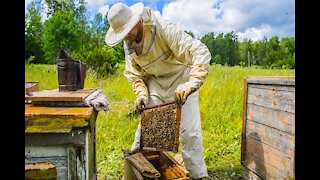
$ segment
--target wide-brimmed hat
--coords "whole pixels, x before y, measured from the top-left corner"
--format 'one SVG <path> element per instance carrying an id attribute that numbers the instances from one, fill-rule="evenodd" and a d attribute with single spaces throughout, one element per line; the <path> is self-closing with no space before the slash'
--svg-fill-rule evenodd
<path id="1" fill-rule="evenodd" d="M 105 41 L 108 46 L 114 46 L 124 39 L 131 30 L 139 21 L 141 17 L 144 8 L 144 4 L 142 3 L 136 3 L 129 7 L 126 5 L 122 3 L 117 3 L 112 6 L 108 12 L 107 18 L 109 22 L 110 26 L 106 34 Z"/>

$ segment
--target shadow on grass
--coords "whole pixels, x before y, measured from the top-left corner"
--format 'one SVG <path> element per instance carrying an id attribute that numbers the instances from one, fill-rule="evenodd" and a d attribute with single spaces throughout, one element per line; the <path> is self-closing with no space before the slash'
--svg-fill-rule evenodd
<path id="1" fill-rule="evenodd" d="M 214 180 L 244 180 L 243 174 L 243 170 L 244 170 L 243 166 L 239 165 L 232 168 L 222 168 L 209 171 L 208 172 L 209 176 Z"/>

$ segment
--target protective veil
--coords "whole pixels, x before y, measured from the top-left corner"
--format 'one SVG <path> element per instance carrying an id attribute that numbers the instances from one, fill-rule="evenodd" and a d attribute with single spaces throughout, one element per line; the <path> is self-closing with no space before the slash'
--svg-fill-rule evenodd
<path id="1" fill-rule="evenodd" d="M 194 92 L 188 96 L 185 103 L 182 107 L 182 117 L 180 129 L 180 136 L 182 143 L 182 156 L 186 167 L 190 172 L 192 178 L 208 177 L 206 166 L 203 157 L 201 125 L 200 114 L 198 102 L 198 90 L 204 81 L 207 75 L 211 54 L 205 45 L 179 29 L 173 24 L 164 20 L 160 17 L 156 17 L 149 8 L 145 7 L 142 15 L 143 25 L 143 40 L 138 44 L 124 41 L 124 48 L 126 56 L 126 67 L 124 74 L 132 84 L 137 98 L 142 97 L 148 97 L 147 106 L 150 106 L 174 100 L 175 95 L 182 91 L 190 89 Z M 132 150 L 139 147 L 141 128 L 140 123 L 136 132 Z M 142 48 L 141 54 L 137 55 L 135 51 Z M 176 88 L 180 85 L 179 90 Z M 179 92 L 175 93 L 176 89 Z"/>

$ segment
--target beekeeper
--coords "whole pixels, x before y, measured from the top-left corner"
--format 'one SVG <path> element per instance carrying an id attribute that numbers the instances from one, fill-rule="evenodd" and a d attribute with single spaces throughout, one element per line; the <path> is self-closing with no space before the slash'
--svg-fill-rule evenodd
<path id="1" fill-rule="evenodd" d="M 208 49 L 204 44 L 190 36 L 174 24 L 163 19 L 159 16 L 156 16 L 150 8 L 145 7 L 143 3 L 137 3 L 129 7 L 122 3 L 116 3 L 109 9 L 107 17 L 110 26 L 106 34 L 105 41 L 108 46 L 116 46 L 120 41 L 124 40 L 125 61 L 126 63 L 124 74 L 132 84 L 134 92 L 137 97 L 135 103 L 136 109 L 141 110 L 145 104 L 146 107 L 176 100 L 177 103 L 182 104 L 182 117 L 180 129 L 180 136 L 182 144 L 182 157 L 186 167 L 189 171 L 191 177 L 196 179 L 206 177 L 208 177 L 207 169 L 203 157 L 203 153 L 201 123 L 198 100 L 198 91 L 207 76 L 211 55 Z M 140 141 L 141 125 L 139 124 L 135 134 L 135 138 L 131 151 L 140 147 Z"/>

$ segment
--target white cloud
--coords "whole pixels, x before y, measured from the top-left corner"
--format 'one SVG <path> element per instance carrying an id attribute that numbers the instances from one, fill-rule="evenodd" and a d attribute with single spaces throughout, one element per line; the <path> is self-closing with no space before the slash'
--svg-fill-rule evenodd
<path id="1" fill-rule="evenodd" d="M 104 18 L 107 13 L 109 9 L 109 5 L 105 5 L 105 6 L 100 7 L 98 11 L 98 12 L 102 14 L 102 18 L 103 16 Z"/>
<path id="2" fill-rule="evenodd" d="M 216 34 L 233 32 L 239 35 L 239 41 L 243 37 L 251 37 L 257 40 L 264 37 L 264 36 L 268 38 L 275 35 L 279 37 L 288 36 L 294 36 L 294 21 L 295 17 L 294 6 L 295 2 L 291 0 L 270 0 L 266 1 L 248 0 L 244 0 L 240 1 L 236 0 L 177 0 L 164 5 L 162 12 L 162 16 L 181 26 L 184 30 L 191 30 L 196 36 L 201 37 L 207 33 L 213 32 Z"/>
<path id="3" fill-rule="evenodd" d="M 25 13 L 27 13 L 27 6 L 31 0 L 25 0 Z"/>
<path id="4" fill-rule="evenodd" d="M 245 39 L 251 39 L 253 41 L 261 40 L 262 38 L 271 36 L 272 32 L 272 30 L 271 26 L 267 25 L 263 25 L 259 27 L 254 27 L 248 28 L 244 31 L 246 32 L 239 32 L 237 33 L 239 42 L 240 41 L 243 41 Z"/>
<path id="5" fill-rule="evenodd" d="M 98 9 L 103 6 L 107 4 L 114 3 L 118 1 L 116 0 L 85 0 L 87 3 L 87 5 L 96 9 Z"/>

